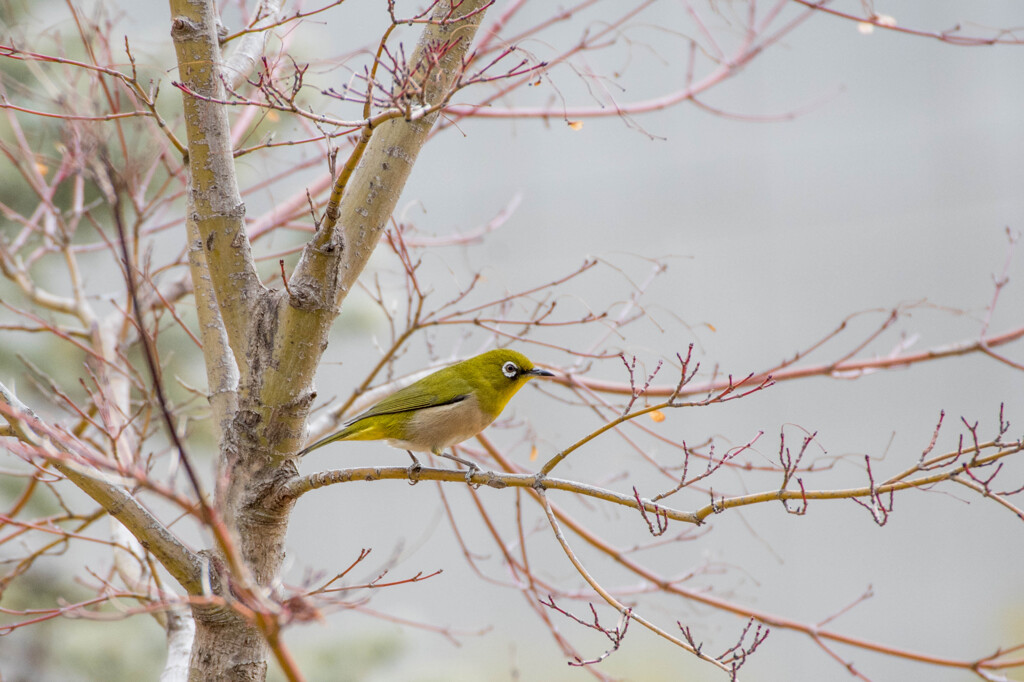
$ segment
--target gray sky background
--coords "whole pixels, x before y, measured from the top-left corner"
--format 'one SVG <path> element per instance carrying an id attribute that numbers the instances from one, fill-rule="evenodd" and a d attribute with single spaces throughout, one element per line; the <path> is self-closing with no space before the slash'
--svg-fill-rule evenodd
<path id="1" fill-rule="evenodd" d="M 791 120 L 753 122 L 717 117 L 688 104 L 636 120 L 655 140 L 614 118 L 586 121 L 578 132 L 561 123 L 470 121 L 427 145 L 404 195 L 409 219 L 426 232 L 471 231 L 520 193 L 523 201 L 509 223 L 477 247 L 439 257 L 481 267 L 496 292 L 544 282 L 576 267 L 587 253 L 606 259 L 640 282 L 651 267 L 642 257 L 663 257 L 669 268 L 644 299 L 665 332 L 647 326 L 621 343 L 650 367 L 696 340 L 703 363 L 739 375 L 769 366 L 807 346 L 852 313 L 927 301 L 873 352 L 887 354 L 901 335 L 920 335 L 914 350 L 972 339 L 1007 255 L 1005 228 L 1021 229 L 1023 62 L 1016 48 L 964 48 L 879 30 L 865 36 L 851 23 L 819 15 L 704 98 L 713 107 L 752 117 L 802 112 Z M 1018 529 L 1009 516 L 977 499 L 920 493 L 897 498 L 896 515 L 881 529 L 855 504 L 813 505 L 806 517 L 789 517 L 773 505 L 714 518 L 708 536 L 677 546 L 654 561 L 669 573 L 707 565 L 721 573 L 697 581 L 734 600 L 812 623 L 827 618 L 871 588 L 876 596 L 830 624 L 839 631 L 935 654 L 973 658 L 1021 633 Z M 857 454 L 830 479 L 834 486 L 865 483 L 853 463 L 871 453 L 879 476 L 900 470 L 918 459 L 942 408 L 948 413 L 946 438 L 961 415 L 992 426 L 1003 401 L 1012 420 L 1024 409 L 1021 378 L 1007 367 L 978 358 L 845 381 L 819 379 L 781 387 L 722 409 L 668 415 L 684 425 L 673 432 L 693 441 L 716 435 L 737 444 L 762 429 L 761 455 L 774 458 L 781 428 L 794 443 L 803 429 L 816 432 L 829 455 Z M 386 594 L 374 607 L 386 603 L 412 618 L 466 627 L 493 626 L 493 633 L 454 649 L 434 635 L 405 632 L 416 651 L 373 679 L 513 679 L 582 679 L 589 676 L 566 665 L 518 596 L 482 583 L 466 568 L 431 491 L 366 486 L 340 508 L 336 491 L 324 492 L 296 515 L 295 548 L 300 561 L 318 562 L 302 538 L 303 521 L 372 508 L 397 538 L 427 537 L 407 564 L 421 570 L 443 565 L 446 572 L 431 590 Z M 663 28 L 693 33 L 680 19 L 681 3 L 659 3 L 640 17 L 628 35 L 638 44 L 618 81 L 624 103 L 675 89 L 680 82 L 681 41 Z M 779 631 L 748 665 L 743 679 L 812 681 L 845 673 L 806 639 Z M 637 628 L 607 668 L 627 679 L 714 679 L 713 675 Z M 876 11 L 894 13 L 900 25 L 941 31 L 958 21 L 1012 27 L 1022 19 L 1011 3 L 934 2 L 921 5 L 875 3 Z M 510 406 L 517 417 L 528 417 L 552 452 L 597 425 L 575 422 L 528 390 Z M 655 609 L 663 623 L 680 619 L 700 631 L 713 652 L 731 645 L 743 622 L 673 601 Z M 916 666 L 836 647 L 873 680 L 964 680 L 965 674 Z M 1024 264 L 1016 258 L 993 330 L 1019 325 Z M 624 278 L 609 271 L 577 292 L 595 305 L 629 295 Z M 629 452 L 608 438 L 565 471 L 589 479 L 589 457 L 612 465 Z M 879 313 L 859 319 L 848 337 L 817 357 L 819 363 L 843 354 L 884 318 Z M 559 70 L 553 80 L 572 106 L 590 103 L 577 77 Z M 466 522 L 472 548 L 500 562 L 478 523 Z M 606 644 L 565 624 L 561 630 L 596 656 Z M 351 450 L 340 447 L 305 463 L 303 469 L 333 466 Z M 551 575 L 571 579 L 569 567 L 554 546 L 548 548 Z M 340 531 L 380 547 L 381 526 Z M 599 576 L 614 585 L 623 576 L 595 562 Z M 373 445 L 350 451 L 367 462 L 382 452 Z M 530 353 L 541 362 L 567 361 L 540 347 Z M 608 378 L 624 378 L 617 362 L 595 370 Z M 585 517 L 600 526 L 607 513 L 623 524 L 617 512 L 592 511 Z M 586 58 L 612 71 L 621 68 L 615 58 Z M 368 625 L 347 615 L 340 619 L 355 633 Z M 471 518 L 470 506 L 455 491 L 453 504 Z M 560 34 L 563 45 L 581 30 L 578 22 Z M 741 493 L 741 481 L 726 476 L 721 484 Z M 752 490 L 771 489 L 776 481 L 761 480 Z M 857 12 L 859 2 L 836 6 Z"/>

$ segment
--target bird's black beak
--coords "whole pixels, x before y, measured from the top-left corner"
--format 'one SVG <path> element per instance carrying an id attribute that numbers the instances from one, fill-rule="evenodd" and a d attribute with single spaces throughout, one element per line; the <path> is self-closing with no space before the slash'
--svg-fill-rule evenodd
<path id="1" fill-rule="evenodd" d="M 544 369 L 536 367 L 523 373 L 529 375 L 536 376 L 551 377 L 555 376 L 553 373 Z"/>

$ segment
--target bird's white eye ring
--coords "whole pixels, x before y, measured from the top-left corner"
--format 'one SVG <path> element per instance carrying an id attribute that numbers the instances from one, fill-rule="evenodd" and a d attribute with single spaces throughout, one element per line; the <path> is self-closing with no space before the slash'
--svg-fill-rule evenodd
<path id="1" fill-rule="evenodd" d="M 502 373 L 510 379 L 514 379 L 520 372 L 519 368 L 514 362 L 508 361 L 502 365 Z"/>

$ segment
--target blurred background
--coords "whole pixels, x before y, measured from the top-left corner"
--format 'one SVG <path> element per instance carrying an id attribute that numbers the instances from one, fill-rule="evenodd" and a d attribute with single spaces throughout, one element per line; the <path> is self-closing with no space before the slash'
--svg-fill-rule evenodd
<path id="1" fill-rule="evenodd" d="M 857 312 L 847 330 L 806 362 L 827 364 L 853 350 L 898 307 L 906 315 L 859 356 L 885 355 L 902 345 L 919 351 L 977 339 L 1002 273 L 1010 276 L 989 323 L 994 334 L 1022 324 L 1024 254 L 1011 252 L 1007 231 L 1022 230 L 1024 166 L 1024 46 L 955 46 L 821 14 L 811 17 L 693 103 L 632 117 L 461 120 L 426 145 L 404 192 L 398 219 L 410 226 L 409 241 L 475 232 L 512 204 L 516 208 L 500 228 L 469 244 L 415 249 L 434 306 L 453 298 L 478 271 L 484 277 L 466 306 L 560 279 L 593 257 L 601 263 L 556 294 L 563 320 L 609 309 L 616 315 L 642 285 L 642 319 L 602 342 L 600 351 L 635 356 L 646 373 L 694 343 L 702 377 L 763 371 L 807 348 Z M 853 501 L 817 502 L 802 516 L 787 515 L 780 505 L 757 505 L 715 516 L 691 540 L 645 551 L 643 560 L 672 577 L 693 573 L 686 585 L 761 611 L 808 623 L 825 622 L 867 594 L 871 596 L 827 623 L 832 630 L 907 650 L 959 659 L 977 659 L 1024 638 L 1020 520 L 989 500 L 948 487 L 899 495 L 884 527 Z M 372 580 L 386 567 L 390 581 L 443 569 L 427 582 L 358 594 L 369 603 L 285 633 L 310 680 L 578 680 L 590 676 L 567 662 L 510 578 L 467 490 L 448 485 L 444 491 L 464 542 L 491 581 L 468 565 L 435 486 L 386 482 L 335 486 L 304 496 L 293 515 L 287 580 L 295 584 L 342 571 L 365 547 L 373 550 L 352 581 Z M 659 433 L 695 444 L 713 438 L 721 451 L 759 436 L 749 460 L 765 464 L 776 459 L 782 432 L 790 445 L 816 431 L 811 457 L 840 460 L 812 482 L 815 488 L 865 486 L 864 454 L 879 479 L 915 464 L 945 410 L 938 450 L 954 449 L 962 417 L 992 437 L 1002 408 L 1014 438 L 1024 421 L 1024 383 L 1019 372 L 979 354 L 849 379 L 817 378 L 781 384 L 743 400 L 703 409 L 670 411 Z M 615 45 L 586 53 L 495 106 L 591 108 L 642 101 L 684 88 L 690 38 L 710 44 L 683 2 L 656 2 L 614 32 Z M 114 665 L 120 679 L 153 678 L 163 660 L 160 628 L 139 618 L 116 624 L 60 621 L 0 638 L 3 673 L 15 679 L 104 679 L 103 666 Z M 389 21 L 379 2 L 352 0 L 282 32 L 294 59 L 313 63 L 306 82 L 325 88 L 349 81 L 349 51 L 375 42 Z M 531 386 L 517 397 L 489 436 L 525 468 L 534 444 L 542 461 L 602 423 L 560 388 Z M 317 385 L 321 400 L 346 396 L 381 351 L 367 337 L 387 346 L 388 319 L 363 291 L 346 301 Z M 1023 23 L 1018 2 L 933 0 L 928 3 L 867 3 L 905 28 L 988 36 Z M 716 672 L 636 626 L 600 670 L 625 680 L 720 679 Z M 844 668 L 804 635 L 776 630 L 745 666 L 740 679 L 809 681 L 845 677 Z M 560 474 L 628 493 L 631 485 L 665 487 L 621 438 L 609 434 L 567 460 Z M 562 348 L 583 350 L 608 333 L 600 325 L 544 330 L 519 347 L 541 365 L 587 368 L 591 377 L 627 382 L 621 360 L 581 364 Z M 680 620 L 715 654 L 734 644 L 746 621 L 677 598 L 644 602 L 648 615 L 667 627 Z M 165 8 L 123 5 L 115 30 L 133 36 L 133 51 L 165 81 L 174 79 Z M 394 366 L 397 375 L 477 351 L 493 340 L 485 333 L 461 328 L 434 331 L 414 341 Z M 834 645 L 835 653 L 871 680 L 968 681 L 973 675 Z M 622 9 L 600 2 L 519 45 L 537 60 L 549 60 Z M 539 574 L 566 587 L 580 583 L 534 506 L 524 502 L 531 555 Z M 649 542 L 631 513 L 552 495 L 573 514 L 623 547 Z M 301 463 L 302 472 L 372 463 L 405 464 L 407 456 L 377 443 L 346 443 L 318 450 Z M 692 2 L 693 10 L 727 53 L 742 41 L 747 2 Z M 324 173 L 325 162 L 245 197 L 253 221 Z M 381 248 L 370 267 L 397 318 L 404 316 L 405 290 L 398 260 Z M 19 7 L 19 23 L 50 35 L 70 30 L 58 3 Z M 721 472 L 712 480 L 716 495 L 777 489 L 778 477 Z M 477 492 L 505 534 L 514 529 L 516 510 L 510 491 Z M 285 157 L 274 153 L 241 158 L 243 187 L 275 173 Z M 275 235 L 259 244 L 270 283 L 280 254 L 302 242 L 302 232 Z M 558 630 L 587 655 L 599 656 L 607 640 L 563 619 Z M 603 585 L 639 589 L 636 579 L 582 550 Z M 525 29 L 557 10 L 539 2 L 515 20 Z M 690 510 L 707 503 L 706 493 L 684 491 L 669 503 Z M 202 386 L 203 370 L 184 362 L 175 371 L 189 385 Z M 804 11 L 791 2 L 771 26 L 777 31 Z M 679 452 L 648 439 L 649 455 L 677 461 Z M 57 583 L 77 562 L 58 557 L 49 564 Z M 282 138 L 302 136 L 297 125 L 284 118 L 275 129 Z M 850 1 L 829 6 L 862 16 L 866 3 Z M 1019 486 L 1024 470 L 1019 463 L 1000 475 Z M 288 153 L 312 160 L 323 152 L 307 146 Z M 442 627 L 445 633 L 403 625 L 402 620 Z M 668 365 L 655 383 L 675 383 Z M 713 68 L 700 56 L 697 78 Z M 1020 343 L 1004 351 L 1021 362 Z M 157 238 L 181 245 L 173 230 Z M 165 82 L 167 106 L 177 97 Z M 567 607 L 585 616 L 585 602 Z M 4 372 L 20 371 L 9 357 Z"/>

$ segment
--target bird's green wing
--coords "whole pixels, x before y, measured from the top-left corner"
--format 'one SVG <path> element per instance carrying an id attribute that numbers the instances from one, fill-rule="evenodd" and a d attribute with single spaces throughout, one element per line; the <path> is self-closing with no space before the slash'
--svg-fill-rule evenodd
<path id="1" fill-rule="evenodd" d="M 368 417 L 405 412 L 452 404 L 462 401 L 469 396 L 469 391 L 460 391 L 450 399 L 442 399 L 431 393 L 416 384 L 412 384 L 383 399 L 364 412 L 349 420 L 345 425 L 348 426 Z"/>

